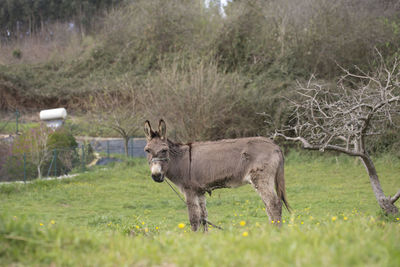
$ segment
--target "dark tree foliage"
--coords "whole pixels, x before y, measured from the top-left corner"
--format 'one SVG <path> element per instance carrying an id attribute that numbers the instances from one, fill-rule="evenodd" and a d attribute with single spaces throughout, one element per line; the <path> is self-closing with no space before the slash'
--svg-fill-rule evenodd
<path id="1" fill-rule="evenodd" d="M 72 23 L 82 31 L 89 30 L 92 26 L 94 17 L 104 11 L 119 5 L 124 0 L 4 0 L 0 2 L 0 37 L 8 39 L 14 39 L 21 38 L 43 30 L 48 23 L 59 22 L 67 22 Z"/>

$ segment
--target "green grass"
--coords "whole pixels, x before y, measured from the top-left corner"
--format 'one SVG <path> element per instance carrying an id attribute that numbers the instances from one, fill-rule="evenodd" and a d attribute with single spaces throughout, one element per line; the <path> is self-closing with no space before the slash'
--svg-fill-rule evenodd
<path id="1" fill-rule="evenodd" d="M 149 265 L 210 266 L 267 266 L 297 265 L 316 266 L 396 266 L 400 261 L 400 224 L 398 219 L 382 216 L 371 189 L 368 178 L 361 164 L 352 158 L 306 156 L 292 153 L 288 158 L 285 166 L 288 199 L 293 209 L 292 215 L 284 211 L 282 228 L 278 229 L 269 224 L 261 200 L 250 186 L 214 191 L 212 197 L 207 196 L 209 220 L 223 227 L 223 232 L 212 228 L 208 234 L 190 232 L 185 206 L 165 183 L 159 184 L 152 182 L 146 162 L 140 159 L 94 169 L 68 180 L 56 181 L 37 181 L 27 185 L 17 184 L 0 186 L 0 265 L 18 264 L 22 265 L 93 266 Z M 400 161 L 383 156 L 376 163 L 385 193 L 392 196 L 400 186 Z M 179 223 L 187 224 L 182 230 L 177 227 Z M 247 222 L 244 226 L 239 225 L 241 221 Z"/>
<path id="2" fill-rule="evenodd" d="M 8 122 L 6 121 L 2 122 L 1 120 L 0 122 L 0 134 L 15 134 L 16 132 L 16 124 L 15 120 L 13 120 Z M 40 124 L 33 122 L 28 122 L 26 123 L 19 123 L 18 126 L 18 132 L 22 132 L 28 129 L 38 126 Z"/>

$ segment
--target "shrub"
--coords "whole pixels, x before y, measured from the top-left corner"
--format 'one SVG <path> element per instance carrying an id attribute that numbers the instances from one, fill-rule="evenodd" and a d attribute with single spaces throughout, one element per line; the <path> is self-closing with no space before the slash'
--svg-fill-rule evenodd
<path id="1" fill-rule="evenodd" d="M 22 55 L 22 51 L 20 49 L 16 49 L 14 50 L 13 50 L 12 54 L 14 58 L 19 59 L 21 59 Z"/>
<path id="2" fill-rule="evenodd" d="M 217 63 L 208 63 L 201 61 L 192 60 L 188 62 L 174 62 L 172 66 L 166 65 L 161 67 L 160 71 L 155 72 L 146 80 L 144 98 L 146 102 L 146 114 L 154 120 L 161 118 L 165 118 L 167 122 L 175 132 L 169 130 L 169 136 L 176 137 L 181 140 L 187 141 L 213 139 L 227 137 L 233 137 L 243 135 L 240 131 L 246 128 L 248 120 L 242 117 L 244 114 L 239 112 L 242 102 L 241 96 L 244 82 L 237 73 L 222 73 L 218 71 Z"/>
<path id="3" fill-rule="evenodd" d="M 0 142 L 0 181 L 6 181 L 23 180 L 24 176 L 24 158 L 23 154 L 12 154 L 11 144 L 7 142 Z M 37 171 L 35 166 L 31 162 L 27 161 L 25 163 L 25 169 L 26 179 L 29 180 L 37 177 Z"/>
<path id="4" fill-rule="evenodd" d="M 43 171 L 45 175 L 50 174 L 57 175 L 67 173 L 75 167 L 80 165 L 80 157 L 77 150 L 78 144 L 72 134 L 65 129 L 61 129 L 54 131 L 42 124 L 42 125 L 27 130 L 15 139 L 5 162 L 7 177 L 8 180 L 22 180 L 24 176 L 24 153 L 26 157 L 25 167 L 27 179 L 35 178 L 41 175 Z"/>
<path id="5" fill-rule="evenodd" d="M 6 164 L 5 166 L 8 157 L 9 157 L 11 153 L 10 145 L 2 141 L 0 141 L 0 181 L 4 180 L 8 180 L 6 169 L 5 170 Z"/>
<path id="6" fill-rule="evenodd" d="M 48 146 L 53 152 L 53 159 L 45 164 L 45 168 L 47 169 L 49 174 L 53 171 L 53 175 L 65 174 L 72 170 L 75 166 L 79 165 L 80 159 L 77 149 L 78 145 L 75 138 L 69 131 L 63 128 L 57 130 L 50 134 L 48 141 Z"/>
<path id="7" fill-rule="evenodd" d="M 48 144 L 49 148 L 52 149 L 75 149 L 78 145 L 73 135 L 64 128 L 62 128 L 55 131 L 49 135 Z"/>
<path id="8" fill-rule="evenodd" d="M 27 181 L 28 180 L 31 180 L 38 177 L 38 175 L 37 166 L 35 165 L 30 161 L 29 160 L 29 156 L 27 156 L 27 158 L 25 162 L 25 167 L 24 164 L 24 159 L 23 155 L 12 155 L 7 158 L 7 159 L 5 163 L 5 174 L 3 177 L 5 181 L 20 181 L 24 180 L 25 177 Z"/>
<path id="9" fill-rule="evenodd" d="M 42 168 L 46 161 L 50 159 L 51 154 L 47 143 L 49 135 L 51 134 L 52 130 L 44 125 L 45 124 L 40 124 L 39 126 L 31 128 L 25 131 L 15 139 L 12 145 L 12 155 L 18 158 L 20 163 L 23 158 L 24 152 L 26 156 L 26 162 L 31 163 L 37 167 L 37 174 L 40 179 L 42 176 Z"/>

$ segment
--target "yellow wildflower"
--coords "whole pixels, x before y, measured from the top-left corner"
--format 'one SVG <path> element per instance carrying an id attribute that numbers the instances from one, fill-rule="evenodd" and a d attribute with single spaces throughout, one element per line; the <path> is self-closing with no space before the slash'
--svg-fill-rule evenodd
<path id="1" fill-rule="evenodd" d="M 248 236 L 248 232 L 246 231 L 242 233 L 242 235 L 243 237 L 247 237 Z"/>
<path id="2" fill-rule="evenodd" d="M 331 218 L 333 222 L 337 220 L 337 216 L 334 216 Z"/>
<path id="3" fill-rule="evenodd" d="M 139 226 L 137 225 L 134 226 L 138 229 L 139 229 Z"/>
<path id="4" fill-rule="evenodd" d="M 158 225 L 157 227 L 155 227 L 156 230 L 160 230 L 159 229 Z"/>
<path id="5" fill-rule="evenodd" d="M 145 228 L 145 232 L 147 233 L 149 231 L 148 228 Z"/>
<path id="6" fill-rule="evenodd" d="M 142 225 L 146 224 L 144 223 L 146 222 L 142 222 Z"/>
<path id="7" fill-rule="evenodd" d="M 348 220 L 348 217 L 344 216 L 343 219 L 344 220 L 346 220 L 344 221 Z"/>
<path id="8" fill-rule="evenodd" d="M 56 223 L 54 222 L 56 221 L 52 220 L 49 222 L 54 225 Z"/>
<path id="9" fill-rule="evenodd" d="M 178 223 L 178 228 L 182 229 L 186 226 L 185 225 L 184 223 L 180 223 L 179 225 Z"/>
<path id="10" fill-rule="evenodd" d="M 245 226 L 246 224 L 246 222 L 244 221 L 240 221 L 240 226 Z"/>
<path id="11" fill-rule="evenodd" d="M 38 224 L 41 226 L 43 226 L 43 223 Z"/>

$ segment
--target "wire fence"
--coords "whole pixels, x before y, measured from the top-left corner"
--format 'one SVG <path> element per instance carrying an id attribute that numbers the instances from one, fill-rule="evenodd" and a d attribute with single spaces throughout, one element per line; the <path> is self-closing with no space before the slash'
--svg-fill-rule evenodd
<path id="1" fill-rule="evenodd" d="M 50 149 L 38 151 L 33 151 L 17 153 L 8 151 L 0 157 L 0 181 L 23 181 L 25 182 L 33 179 L 53 176 L 54 177 L 65 175 L 75 169 L 83 171 L 85 170 L 87 164 L 93 160 L 95 156 L 89 145 L 82 145 L 79 147 Z"/>
<path id="2" fill-rule="evenodd" d="M 124 139 L 118 138 L 76 138 L 79 145 L 76 147 L 67 147 L 37 151 L 32 151 L 32 149 L 26 149 L 25 145 L 30 141 L 23 142 L 15 146 L 13 144 L 29 129 L 37 127 L 36 123 L 29 123 L 23 120 L 19 111 L 17 110 L 6 118 L 0 119 L 0 182 L 7 181 L 27 181 L 41 177 L 58 176 L 67 174 L 73 170 L 84 170 L 86 165 L 92 162 L 96 158 L 100 158 L 99 164 L 106 164 L 111 161 L 116 161 L 112 159 L 118 154 L 130 157 L 145 157 L 144 147 L 146 144 L 145 138 L 130 138 L 126 146 Z M 24 139 L 29 140 L 32 136 L 27 135 Z"/>
<path id="3" fill-rule="evenodd" d="M 72 171 L 85 171 L 89 163 L 90 164 L 104 165 L 112 161 L 121 160 L 121 155 L 128 155 L 128 157 L 145 157 L 144 147 L 146 143 L 144 139 L 138 138 L 139 139 L 131 138 L 128 143 L 127 152 L 125 150 L 125 144 L 123 140 L 115 138 L 116 139 L 106 139 L 78 140 L 78 147 L 48 149 L 37 151 L 21 151 L 15 152 L 12 148 L 12 143 L 3 143 L 0 147 L 0 182 L 13 181 L 24 181 L 24 182 L 38 178 L 49 177 L 56 177 L 70 173 Z"/>
<path id="4" fill-rule="evenodd" d="M 130 138 L 127 144 L 127 146 L 125 149 L 125 141 L 120 138 L 94 138 L 90 139 L 84 138 L 81 140 L 77 139 L 79 143 L 89 143 L 95 152 L 102 153 L 108 157 L 113 154 L 118 154 L 125 155 L 129 157 L 145 157 L 146 155 L 144 151 L 144 148 L 146 144 L 146 140 L 143 138 Z"/>
<path id="5" fill-rule="evenodd" d="M 17 109 L 13 114 L 6 119 L 1 119 L 0 122 L 0 134 L 6 134 L 4 133 L 11 134 L 18 134 L 21 130 L 21 126 L 22 128 L 25 126 L 23 126 L 26 122 L 23 120 L 21 120 L 21 114 Z"/>

